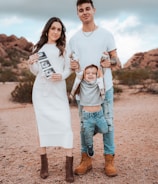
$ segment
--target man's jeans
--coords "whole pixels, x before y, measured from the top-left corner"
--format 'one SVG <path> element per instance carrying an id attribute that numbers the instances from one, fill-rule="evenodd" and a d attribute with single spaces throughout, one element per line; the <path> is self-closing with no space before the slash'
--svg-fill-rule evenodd
<path id="1" fill-rule="evenodd" d="M 109 129 L 108 133 L 104 134 L 103 135 L 104 153 L 105 154 L 115 154 L 114 134 L 113 116 L 113 87 L 107 91 L 106 90 L 105 98 L 103 106 L 102 104 L 104 115 L 109 127 Z M 80 136 L 81 138 L 81 152 L 87 152 L 86 141 L 85 143 L 84 129 L 82 121 L 80 124 L 81 126 Z M 79 105 L 79 101 L 77 101 L 78 105 L 79 113 L 80 118 L 81 118 L 82 106 Z M 98 132 L 98 130 L 96 130 L 94 131 Z"/>
<path id="2" fill-rule="evenodd" d="M 87 112 L 83 110 L 82 113 L 81 118 L 82 116 L 82 120 L 84 131 L 85 140 L 86 146 L 92 146 L 93 144 L 93 138 L 95 127 L 97 127 L 98 132 L 104 134 L 108 132 L 108 126 L 103 113 L 103 112 L 102 108 L 100 111 L 96 112 Z"/>

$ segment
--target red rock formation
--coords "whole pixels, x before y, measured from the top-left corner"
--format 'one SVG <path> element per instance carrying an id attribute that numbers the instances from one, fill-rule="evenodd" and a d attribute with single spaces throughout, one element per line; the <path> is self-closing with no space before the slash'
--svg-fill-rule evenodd
<path id="1" fill-rule="evenodd" d="M 142 52 L 134 54 L 127 62 L 126 64 L 125 62 L 124 68 L 134 69 L 137 68 L 149 68 L 154 70 L 158 70 L 158 48 L 156 49 L 150 50 L 147 52 Z"/>
<path id="2" fill-rule="evenodd" d="M 15 48 L 18 50 L 26 52 L 27 52 L 29 55 L 31 51 L 33 46 L 33 43 L 27 41 L 24 37 L 18 38 L 14 35 L 8 36 L 7 36 L 4 34 L 0 34 L 0 56 L 3 57 L 7 57 L 7 55 L 5 54 L 7 54 L 6 50 L 12 48 L 12 49 Z"/>
<path id="3" fill-rule="evenodd" d="M 15 73 L 18 77 L 19 78 L 23 70 L 28 69 L 27 59 L 31 53 L 33 45 L 32 43 L 27 41 L 25 38 L 21 37 L 22 38 L 17 38 L 15 35 L 7 36 L 4 34 L 0 34 L 0 68 L 3 72 L 7 69 L 9 69 Z"/>

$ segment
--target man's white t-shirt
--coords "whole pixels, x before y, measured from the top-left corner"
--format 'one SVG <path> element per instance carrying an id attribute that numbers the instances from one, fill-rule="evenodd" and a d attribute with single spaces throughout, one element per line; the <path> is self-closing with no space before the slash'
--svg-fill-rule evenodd
<path id="1" fill-rule="evenodd" d="M 107 30 L 103 28 L 99 27 L 92 33 L 85 33 L 85 34 L 80 30 L 73 36 L 72 37 L 69 42 L 70 51 L 76 53 L 74 54 L 78 57 L 80 66 L 83 71 L 86 66 L 93 64 L 100 66 L 100 60 L 102 55 L 104 51 L 108 52 L 116 49 L 115 42 L 112 34 Z M 106 70 L 104 76 L 104 80 L 106 88 L 106 91 L 110 89 L 113 85 L 112 77 L 112 73 L 110 68 L 106 68 Z"/>

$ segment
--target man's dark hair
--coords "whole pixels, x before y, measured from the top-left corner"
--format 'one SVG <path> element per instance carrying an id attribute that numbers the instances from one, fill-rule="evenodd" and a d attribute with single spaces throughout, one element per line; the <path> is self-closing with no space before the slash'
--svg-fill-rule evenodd
<path id="1" fill-rule="evenodd" d="M 90 3 L 94 9 L 93 1 L 91 0 L 77 0 L 76 6 L 82 5 L 82 4 L 86 3 Z"/>

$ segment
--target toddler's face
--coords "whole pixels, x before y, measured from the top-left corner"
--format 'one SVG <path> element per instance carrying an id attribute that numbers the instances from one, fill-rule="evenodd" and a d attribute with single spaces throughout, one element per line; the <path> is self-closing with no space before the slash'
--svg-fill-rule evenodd
<path id="1" fill-rule="evenodd" d="M 84 75 L 84 79 L 89 82 L 91 82 L 97 79 L 97 68 L 93 67 L 89 68 L 88 67 L 85 71 Z"/>

